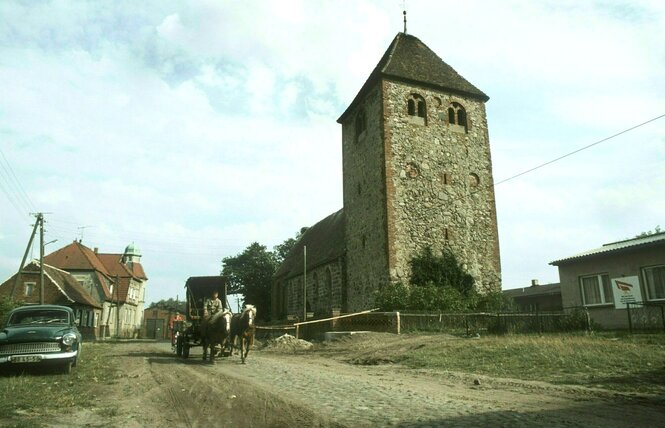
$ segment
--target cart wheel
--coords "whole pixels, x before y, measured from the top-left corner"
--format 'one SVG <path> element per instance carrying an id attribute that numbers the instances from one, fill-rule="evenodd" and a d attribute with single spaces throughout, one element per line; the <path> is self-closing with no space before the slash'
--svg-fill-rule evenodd
<path id="1" fill-rule="evenodd" d="M 183 344 L 182 355 L 184 358 L 188 358 L 189 356 L 190 348 L 189 344 Z"/>
<path id="2" fill-rule="evenodd" d="M 176 355 L 179 357 L 183 356 L 183 337 L 180 335 L 178 335 L 176 339 Z"/>

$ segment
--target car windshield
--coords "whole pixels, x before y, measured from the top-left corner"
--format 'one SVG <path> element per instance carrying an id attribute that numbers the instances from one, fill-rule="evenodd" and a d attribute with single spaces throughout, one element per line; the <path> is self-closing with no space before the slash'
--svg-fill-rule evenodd
<path id="1" fill-rule="evenodd" d="M 47 324 L 68 324 L 69 320 L 69 315 L 67 311 L 50 309 L 48 310 L 18 311 L 12 315 L 8 322 L 8 325 L 24 325 Z"/>

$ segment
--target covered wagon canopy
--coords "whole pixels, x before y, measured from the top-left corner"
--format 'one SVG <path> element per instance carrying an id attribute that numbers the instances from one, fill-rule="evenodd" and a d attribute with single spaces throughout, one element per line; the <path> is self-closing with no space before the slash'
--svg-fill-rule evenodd
<path id="1" fill-rule="evenodd" d="M 226 287 L 227 281 L 225 277 L 219 276 L 197 276 L 188 278 L 185 285 L 187 300 L 187 317 L 191 319 L 199 319 L 203 314 L 204 302 L 211 297 L 214 291 L 218 291 L 220 300 L 223 302 L 225 308 L 229 308 L 228 302 L 226 296 Z"/>

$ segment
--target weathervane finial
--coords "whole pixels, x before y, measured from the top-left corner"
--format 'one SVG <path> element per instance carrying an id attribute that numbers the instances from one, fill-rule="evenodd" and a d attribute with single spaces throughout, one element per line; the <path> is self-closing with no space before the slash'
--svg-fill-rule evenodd
<path id="1" fill-rule="evenodd" d="M 407 21 L 406 14 L 407 16 L 406 7 L 406 0 L 403 0 L 403 13 L 404 31 L 403 31 L 406 35 L 407 31 Z"/>

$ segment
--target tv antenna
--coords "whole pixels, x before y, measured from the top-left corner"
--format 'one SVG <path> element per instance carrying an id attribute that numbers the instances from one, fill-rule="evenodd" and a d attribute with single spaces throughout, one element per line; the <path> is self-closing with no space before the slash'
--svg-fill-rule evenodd
<path id="1" fill-rule="evenodd" d="M 88 225 L 87 225 L 85 226 L 80 226 L 76 228 L 79 230 L 79 243 L 82 242 L 83 238 L 84 230 L 87 228 L 93 227 Z"/>

